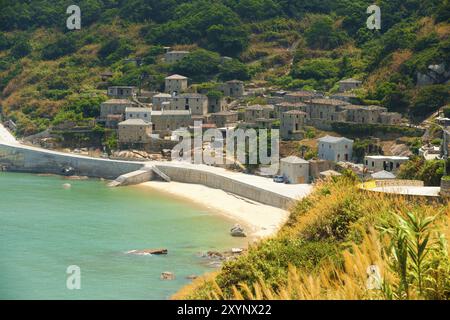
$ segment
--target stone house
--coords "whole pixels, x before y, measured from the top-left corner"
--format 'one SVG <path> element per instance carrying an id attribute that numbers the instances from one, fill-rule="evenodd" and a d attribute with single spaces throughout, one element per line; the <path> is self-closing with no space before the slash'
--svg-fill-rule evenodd
<path id="1" fill-rule="evenodd" d="M 189 110 L 165 110 L 161 111 L 152 111 L 151 113 L 152 127 L 152 131 L 160 133 L 162 132 L 173 131 L 180 128 L 186 128 L 190 126 L 192 122 L 191 114 Z"/>
<path id="2" fill-rule="evenodd" d="M 249 106 L 245 109 L 245 113 L 244 118 L 246 123 L 256 123 L 256 119 L 262 119 L 260 118 L 268 119 L 273 118 L 274 112 L 274 106 L 270 105 L 251 105 L 253 106 Z"/>
<path id="3" fill-rule="evenodd" d="M 401 124 L 402 120 L 402 116 L 400 113 L 392 112 L 383 112 L 380 114 L 379 121 L 381 124 L 390 125 L 397 125 Z"/>
<path id="4" fill-rule="evenodd" d="M 172 96 L 170 94 L 166 93 L 158 93 L 152 97 L 153 110 L 156 111 L 161 110 L 163 102 L 169 102 L 172 100 Z"/>
<path id="5" fill-rule="evenodd" d="M 275 105 L 275 112 L 277 117 L 280 118 L 281 118 L 282 114 L 285 112 L 293 110 L 303 111 L 306 112 L 306 104 L 305 104 L 301 102 L 294 103 L 288 102 L 282 102 Z"/>
<path id="6" fill-rule="evenodd" d="M 314 160 L 309 160 L 309 165 L 310 175 L 313 180 L 315 180 L 321 178 L 320 173 L 325 171 L 332 170 L 335 168 L 335 163 L 332 161 L 325 160 L 319 159 L 312 159 Z"/>
<path id="7" fill-rule="evenodd" d="M 117 99 L 128 99 L 133 97 L 137 95 L 137 90 L 135 87 L 131 86 L 111 86 L 113 87 L 108 87 L 107 95 L 112 98 Z"/>
<path id="8" fill-rule="evenodd" d="M 323 96 L 321 93 L 319 93 L 312 91 L 299 91 L 295 92 L 290 92 L 285 94 L 284 97 L 284 101 L 291 103 L 296 103 L 308 101 L 312 99 L 317 98 Z"/>
<path id="9" fill-rule="evenodd" d="M 390 172 L 397 172 L 402 164 L 409 161 L 409 157 L 395 156 L 373 155 L 371 156 L 366 156 L 364 159 L 364 164 L 366 168 L 370 171 L 375 172 L 382 171 L 382 170 Z"/>
<path id="10" fill-rule="evenodd" d="M 372 105 L 368 106 L 350 105 L 346 105 L 341 107 L 341 109 L 347 111 L 346 120 L 349 122 L 353 122 L 363 124 L 372 124 L 380 122 L 380 115 L 387 112 L 387 108 L 379 106 Z"/>
<path id="11" fill-rule="evenodd" d="M 309 114 L 309 118 L 314 119 L 318 119 L 328 121 L 332 121 L 342 122 L 346 121 L 346 112 L 340 108 L 349 104 L 349 103 L 340 100 L 332 99 L 327 99 L 321 98 L 319 99 L 313 99 L 307 102 L 306 112 Z"/>
<path id="12" fill-rule="evenodd" d="M 181 60 L 185 57 L 191 52 L 188 51 L 169 51 L 165 53 L 164 58 L 166 63 L 169 64 L 173 64 Z"/>
<path id="13" fill-rule="evenodd" d="M 170 106 L 171 110 L 190 110 L 192 115 L 206 115 L 208 112 L 208 100 L 207 96 L 201 94 L 195 93 L 185 93 L 176 96 L 172 98 L 172 101 Z"/>
<path id="14" fill-rule="evenodd" d="M 151 114 L 152 110 L 151 108 L 133 107 L 127 107 L 125 111 L 125 118 L 126 120 L 131 119 L 141 119 L 145 121 L 146 122 L 151 122 Z"/>
<path id="15" fill-rule="evenodd" d="M 256 128 L 261 129 L 268 129 L 268 130 L 272 129 L 273 126 L 277 119 L 271 118 L 270 119 L 264 118 L 259 118 L 255 120 Z"/>
<path id="16" fill-rule="evenodd" d="M 229 111 L 224 111 L 220 112 L 211 114 L 211 119 L 210 121 L 215 124 L 217 128 L 222 128 L 231 126 L 235 126 L 238 122 L 238 114 L 237 112 Z"/>
<path id="17" fill-rule="evenodd" d="M 353 140 L 348 139 L 344 137 L 325 136 L 325 137 L 318 139 L 318 154 L 320 159 L 332 161 L 336 162 L 343 161 L 351 161 L 352 157 Z"/>
<path id="18" fill-rule="evenodd" d="M 303 130 L 307 116 L 305 112 L 298 110 L 292 110 L 282 113 L 281 118 L 280 133 L 281 139 L 286 140 L 299 140 L 303 138 Z"/>
<path id="19" fill-rule="evenodd" d="M 119 114 L 123 115 L 125 112 L 126 108 L 133 107 L 137 106 L 136 105 L 135 103 L 127 99 L 111 99 L 101 103 L 100 108 L 100 119 L 102 120 L 106 120 L 107 116 L 110 115 L 114 115 Z"/>
<path id="20" fill-rule="evenodd" d="M 171 95 L 175 94 L 176 95 L 181 93 L 188 89 L 188 78 L 181 75 L 175 74 L 165 78 L 165 92 L 171 94 Z"/>
<path id="21" fill-rule="evenodd" d="M 106 116 L 105 127 L 107 128 L 114 129 L 118 129 L 118 124 L 123 121 L 124 121 L 124 115 L 122 114 L 109 114 Z"/>
<path id="22" fill-rule="evenodd" d="M 141 119 L 129 119 L 119 123 L 118 128 L 119 126 L 118 133 L 118 139 L 120 144 L 138 144 L 149 143 L 151 139 L 152 128 L 152 124 Z"/>
<path id="23" fill-rule="evenodd" d="M 282 175 L 288 183 L 293 184 L 304 184 L 309 182 L 309 162 L 305 160 L 295 156 L 290 156 L 280 160 L 280 175 Z"/>
<path id="24" fill-rule="evenodd" d="M 346 79 L 339 81 L 339 92 L 344 92 L 353 90 L 358 88 L 362 85 L 362 81 L 351 78 L 347 79 Z"/>
<path id="25" fill-rule="evenodd" d="M 244 95 L 245 89 L 244 82 L 239 80 L 230 80 L 221 85 L 219 89 L 223 92 L 225 96 L 234 97 L 241 97 Z"/>
<path id="26" fill-rule="evenodd" d="M 225 111 L 226 103 L 226 99 L 223 97 L 208 96 L 208 108 L 207 106 L 208 113 L 215 113 Z"/>

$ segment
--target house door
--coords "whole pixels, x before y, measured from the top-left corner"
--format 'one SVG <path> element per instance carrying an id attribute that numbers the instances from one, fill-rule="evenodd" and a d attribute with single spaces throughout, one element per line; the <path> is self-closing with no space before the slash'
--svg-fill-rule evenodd
<path id="1" fill-rule="evenodd" d="M 298 177 L 297 179 L 297 183 L 300 184 L 305 184 L 305 177 Z"/>

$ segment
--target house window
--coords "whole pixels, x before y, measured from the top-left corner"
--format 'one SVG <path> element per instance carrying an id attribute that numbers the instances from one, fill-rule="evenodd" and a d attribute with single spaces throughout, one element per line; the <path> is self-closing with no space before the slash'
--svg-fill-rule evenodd
<path id="1" fill-rule="evenodd" d="M 375 164 L 372 160 L 372 167 L 376 166 L 375 165 Z"/>

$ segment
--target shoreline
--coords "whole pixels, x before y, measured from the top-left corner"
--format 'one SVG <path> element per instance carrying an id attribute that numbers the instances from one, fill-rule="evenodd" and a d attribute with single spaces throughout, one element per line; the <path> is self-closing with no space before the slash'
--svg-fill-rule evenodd
<path id="1" fill-rule="evenodd" d="M 181 198 L 202 206 L 212 211 L 222 215 L 243 226 L 250 240 L 257 240 L 275 235 L 288 219 L 289 215 L 288 211 L 256 202 L 224 191 L 220 189 L 211 188 L 204 185 L 174 182 L 149 181 L 136 186 L 143 189 L 151 189 Z"/>

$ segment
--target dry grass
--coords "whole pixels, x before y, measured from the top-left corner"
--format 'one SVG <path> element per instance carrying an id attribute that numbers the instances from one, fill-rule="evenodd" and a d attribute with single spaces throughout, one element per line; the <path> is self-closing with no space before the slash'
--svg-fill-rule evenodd
<path id="1" fill-rule="evenodd" d="M 292 207 L 290 220 L 273 241 L 283 241 L 300 238 L 304 241 L 333 241 L 341 248 L 340 259 L 328 258 L 323 261 L 313 270 L 293 266 L 294 262 L 285 271 L 285 280 L 273 288 L 264 277 L 255 282 L 242 282 L 229 288 L 221 287 L 220 283 L 230 275 L 230 268 L 241 268 L 239 263 L 228 266 L 222 271 L 197 280 L 189 286 L 182 289 L 174 298 L 213 299 L 305 299 L 309 300 L 324 299 L 343 299 L 348 300 L 371 299 L 445 299 L 450 297 L 450 263 L 448 258 L 449 248 L 444 246 L 443 239 L 450 240 L 450 206 L 417 198 L 413 199 L 402 197 L 359 191 L 357 184 L 328 181 L 319 183 L 314 193 L 306 199 L 297 203 Z M 418 225 L 430 217 L 435 217 L 433 222 L 418 231 L 408 231 L 409 243 L 408 256 L 406 262 L 408 289 L 404 288 L 404 279 L 399 272 L 398 245 L 397 234 L 405 234 L 406 226 L 402 221 L 408 221 L 408 213 L 417 219 Z M 423 255 L 421 270 L 418 276 L 414 258 L 415 242 L 416 237 L 419 244 L 427 238 L 426 249 Z M 376 266 L 379 278 L 369 277 L 370 266 Z M 346 223 L 336 224 L 338 220 L 353 217 Z M 260 250 L 257 245 L 248 251 Z M 414 223 L 409 223 L 407 227 L 412 230 Z M 345 233 L 340 233 L 343 227 L 349 230 Z M 423 284 L 419 286 L 418 278 L 423 279 Z M 255 265 L 264 264 L 263 260 Z"/>

